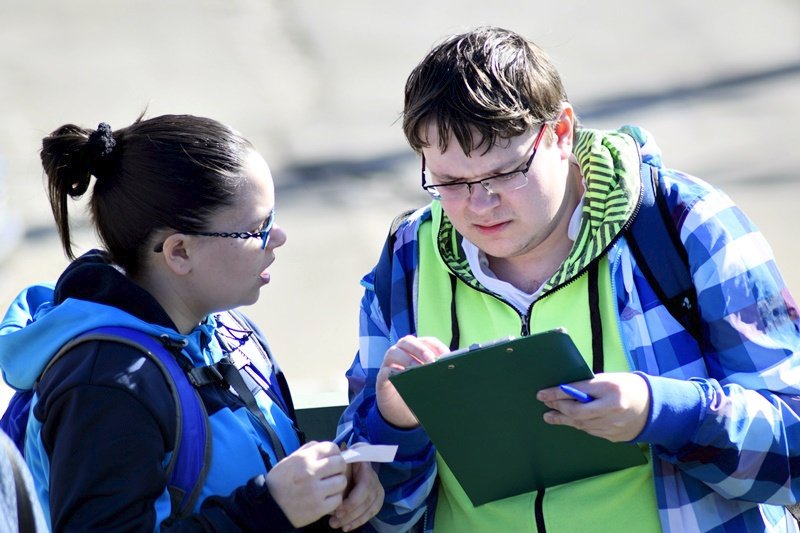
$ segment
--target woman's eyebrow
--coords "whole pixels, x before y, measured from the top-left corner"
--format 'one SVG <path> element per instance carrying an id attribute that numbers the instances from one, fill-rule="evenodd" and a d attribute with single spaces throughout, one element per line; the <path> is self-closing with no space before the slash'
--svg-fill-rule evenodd
<path id="1" fill-rule="evenodd" d="M 274 216 L 275 208 L 274 210 L 274 206 L 269 212 L 266 217 L 263 218 L 259 217 L 254 219 L 252 223 L 254 227 L 261 228 L 269 221 L 270 217 Z"/>

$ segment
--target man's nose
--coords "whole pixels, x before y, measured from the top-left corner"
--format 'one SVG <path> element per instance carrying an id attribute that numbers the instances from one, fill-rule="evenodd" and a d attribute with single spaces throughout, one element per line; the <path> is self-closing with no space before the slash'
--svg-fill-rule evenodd
<path id="1" fill-rule="evenodd" d="M 493 208 L 499 203 L 499 196 L 490 192 L 483 183 L 479 184 L 475 184 L 470 187 L 469 204 L 471 209 L 476 212 L 479 212 Z"/>

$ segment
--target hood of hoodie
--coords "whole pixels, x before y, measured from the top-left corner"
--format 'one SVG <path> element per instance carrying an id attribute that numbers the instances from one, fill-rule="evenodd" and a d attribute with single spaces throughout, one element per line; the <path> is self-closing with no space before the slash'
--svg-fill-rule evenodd
<path id="1" fill-rule="evenodd" d="M 166 313 L 149 293 L 131 281 L 108 261 L 107 254 L 94 250 L 75 260 L 63 273 L 56 284 L 38 284 L 24 289 L 13 301 L 0 324 L 0 368 L 6 383 L 18 390 L 30 389 L 48 363 L 64 344 L 82 333 L 101 326 L 124 326 L 155 336 L 166 336 L 176 341 L 186 341 L 187 345 L 183 352 L 196 366 L 213 363 L 223 355 L 214 335 L 215 321 L 211 316 L 186 335 L 180 334 Z"/>
<path id="2" fill-rule="evenodd" d="M 578 129 L 573 151 L 583 175 L 585 192 L 579 229 L 573 246 L 566 260 L 545 285 L 543 290 L 548 291 L 565 283 L 577 276 L 594 260 L 605 252 L 626 227 L 635 214 L 641 202 L 641 186 L 640 173 L 641 161 L 661 167 L 660 152 L 646 131 L 634 126 L 624 126 L 616 131 L 603 131 L 588 129 Z M 479 290 L 488 291 L 477 280 L 469 269 L 469 265 L 461 246 L 461 238 L 443 211 L 439 202 L 435 201 L 431 204 L 432 228 L 440 258 L 445 265 L 465 282 Z"/>

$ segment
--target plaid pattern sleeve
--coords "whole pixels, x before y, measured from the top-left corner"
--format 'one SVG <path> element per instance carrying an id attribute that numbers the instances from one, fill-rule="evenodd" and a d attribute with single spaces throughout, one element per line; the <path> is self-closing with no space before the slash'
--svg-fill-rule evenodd
<path id="1" fill-rule="evenodd" d="M 688 254 L 703 324 L 702 340 L 696 342 L 665 310 L 623 246 L 619 248 L 614 278 L 620 311 L 620 326 L 635 367 L 644 374 L 651 388 L 651 417 L 638 440 L 652 444 L 657 495 L 664 530 L 735 531 L 763 530 L 765 523 L 778 530 L 794 531 L 797 526 L 781 506 L 796 502 L 800 491 L 800 314 L 775 264 L 774 257 L 762 234 L 727 196 L 699 180 L 673 171 L 665 171 L 665 181 L 670 187 L 668 203 Z"/>
<path id="2" fill-rule="evenodd" d="M 339 439 L 351 442 L 366 441 L 376 444 L 388 443 L 400 445 L 394 463 L 381 465 L 378 473 L 385 490 L 385 503 L 381 510 L 370 525 L 380 531 L 404 531 L 419 520 L 424 513 L 436 479 L 435 451 L 429 439 L 422 429 L 405 430 L 393 427 L 382 418 L 377 408 L 375 393 L 376 379 L 386 351 L 400 338 L 414 332 L 412 293 L 407 289 L 413 285 L 408 278 L 414 276 L 416 264 L 416 229 L 422 212 L 418 212 L 398 229 L 392 249 L 385 249 L 377 267 L 363 278 L 361 282 L 365 290 L 360 309 L 360 337 L 359 350 L 351 367 L 347 373 L 350 403 L 341 420 L 337 431 Z M 380 301 L 375 288 L 377 272 L 391 272 L 389 301 Z M 387 327 L 382 306 L 387 306 L 391 322 Z M 390 261 L 389 268 L 382 269 L 386 261 Z"/>

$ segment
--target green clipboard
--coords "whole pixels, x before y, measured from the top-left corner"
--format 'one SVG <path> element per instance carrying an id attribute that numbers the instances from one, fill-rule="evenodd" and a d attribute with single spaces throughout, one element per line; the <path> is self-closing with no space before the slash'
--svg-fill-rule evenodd
<path id="1" fill-rule="evenodd" d="M 503 340 L 458 351 L 426 365 L 411 367 L 389 378 L 421 424 L 474 506 L 516 495 L 646 463 L 645 455 L 636 445 L 610 442 L 570 427 L 547 425 L 541 417 L 549 409 L 534 397 L 539 389 L 592 378 L 593 374 L 566 331 L 560 329 L 514 339 Z"/>

